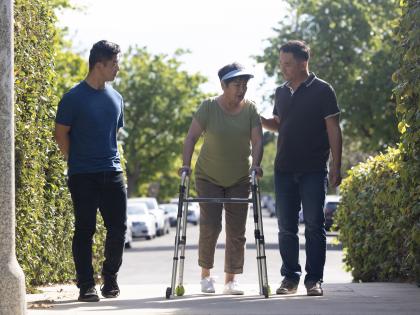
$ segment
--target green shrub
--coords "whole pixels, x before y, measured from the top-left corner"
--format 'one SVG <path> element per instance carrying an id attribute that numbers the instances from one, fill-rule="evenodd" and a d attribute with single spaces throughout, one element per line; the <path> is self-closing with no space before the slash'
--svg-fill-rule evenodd
<path id="1" fill-rule="evenodd" d="M 55 93 L 57 75 L 54 70 L 54 57 L 59 46 L 55 25 L 56 18 L 49 0 L 16 0 L 14 6 L 15 27 L 14 31 L 15 65 L 15 144 L 16 200 L 16 245 L 17 257 L 26 277 L 26 285 L 29 291 L 35 286 L 50 283 L 69 281 L 75 277 L 71 249 L 71 242 L 73 231 L 73 211 L 65 179 L 65 165 L 53 138 L 54 120 L 58 99 Z M 98 271 L 102 249 L 102 242 L 97 239 L 95 247 L 95 267 Z M 97 236 L 102 241 L 104 234 L 102 228 Z"/>
<path id="2" fill-rule="evenodd" d="M 349 171 L 349 176 L 344 180 L 341 187 L 342 195 L 342 200 L 337 213 L 337 222 L 340 227 L 340 233 L 339 238 L 346 249 L 345 262 L 356 281 L 376 281 L 413 280 L 415 276 L 415 271 L 418 266 L 417 254 L 415 246 L 416 235 L 420 235 L 419 217 L 420 213 L 419 193 L 413 190 L 410 183 L 401 176 L 402 170 L 408 166 L 402 159 L 402 155 L 399 149 L 390 149 L 387 154 L 382 154 L 372 158 Z M 417 246 L 420 244 L 417 239 Z"/>

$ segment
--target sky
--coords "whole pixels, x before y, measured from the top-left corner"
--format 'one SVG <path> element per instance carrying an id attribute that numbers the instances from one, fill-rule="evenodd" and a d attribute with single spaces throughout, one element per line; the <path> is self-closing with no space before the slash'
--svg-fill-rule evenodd
<path id="1" fill-rule="evenodd" d="M 208 78 L 209 82 L 203 85 L 202 89 L 206 92 L 221 93 L 220 84 L 217 74 L 218 68 L 235 61 L 240 63 L 255 73 L 255 78 L 249 81 L 246 97 L 257 102 L 259 111 L 271 112 L 271 104 L 263 102 L 263 95 L 269 96 L 274 92 L 275 86 L 274 80 L 266 77 L 263 70 L 263 65 L 258 65 L 251 56 L 262 54 L 267 44 L 266 39 L 275 35 L 273 29 L 286 13 L 285 3 L 281 0 L 141 0 L 70 0 L 72 4 L 83 8 L 79 10 L 65 10 L 58 13 L 59 25 L 68 28 L 74 51 L 81 53 L 87 58 L 88 52 L 94 42 L 105 39 L 118 43 L 124 52 L 130 46 L 146 47 L 150 52 L 172 55 L 177 48 L 188 49 L 191 53 L 182 57 L 184 69 L 192 73 L 199 72 Z"/>

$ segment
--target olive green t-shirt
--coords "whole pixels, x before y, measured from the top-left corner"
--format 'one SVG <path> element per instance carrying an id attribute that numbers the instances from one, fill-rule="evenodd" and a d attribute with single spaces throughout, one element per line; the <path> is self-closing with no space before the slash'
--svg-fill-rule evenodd
<path id="1" fill-rule="evenodd" d="M 247 179 L 249 173 L 251 148 L 250 146 L 251 136 L 251 130 L 261 124 L 260 117 L 253 102 L 245 99 L 245 105 L 239 113 L 235 114 L 226 113 L 217 102 L 215 97 L 202 102 L 194 116 L 204 131 L 204 142 L 199 155 L 195 168 L 195 177 L 203 179 L 224 187 L 228 187 Z"/>

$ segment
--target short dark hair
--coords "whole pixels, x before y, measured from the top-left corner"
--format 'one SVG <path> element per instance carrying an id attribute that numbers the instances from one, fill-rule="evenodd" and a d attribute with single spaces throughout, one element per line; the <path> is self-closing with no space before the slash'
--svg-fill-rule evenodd
<path id="1" fill-rule="evenodd" d="M 232 71 L 239 70 L 243 70 L 244 68 L 242 65 L 236 62 L 233 62 L 233 63 L 226 65 L 220 69 L 219 68 L 218 75 L 218 76 L 221 82 L 222 80 L 222 78 L 228 73 Z M 244 79 L 249 79 L 252 77 L 248 75 L 241 75 L 243 76 L 238 76 L 223 80 L 227 86 L 229 83 L 239 78 Z"/>
<path id="2" fill-rule="evenodd" d="M 89 60 L 89 70 L 93 69 L 93 68 L 96 63 L 110 60 L 116 55 L 120 53 L 120 48 L 118 44 L 113 43 L 106 40 L 102 40 L 94 44 L 90 51 Z"/>
<path id="3" fill-rule="evenodd" d="M 300 40 L 291 40 L 284 44 L 280 47 L 280 52 L 289 53 L 293 54 L 294 58 L 300 60 L 304 61 L 308 61 L 310 58 L 310 47 L 304 41 Z"/>

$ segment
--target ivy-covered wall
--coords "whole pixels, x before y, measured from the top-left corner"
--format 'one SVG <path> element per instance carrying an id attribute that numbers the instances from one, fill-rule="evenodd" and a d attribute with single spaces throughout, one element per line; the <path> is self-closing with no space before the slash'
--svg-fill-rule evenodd
<path id="1" fill-rule="evenodd" d="M 400 68 L 394 73 L 394 79 L 398 84 L 394 92 L 397 102 L 397 116 L 399 120 L 398 128 L 401 134 L 401 142 L 398 147 L 368 160 L 354 168 L 341 186 L 342 202 L 339 208 L 337 219 L 340 230 L 340 238 L 346 251 L 345 262 L 356 281 L 416 281 L 420 284 L 420 97 L 420 58 L 420 46 L 418 38 L 418 21 L 420 21 L 420 3 L 415 0 L 401 1 L 403 13 L 397 35 L 399 43 L 397 50 L 400 56 Z"/>
<path id="2" fill-rule="evenodd" d="M 75 278 L 71 249 L 71 243 L 73 231 L 73 211 L 65 176 L 65 165 L 54 141 L 53 135 L 56 106 L 61 95 L 55 95 L 57 90 L 57 79 L 60 74 L 55 72 L 55 61 L 54 57 L 60 48 L 55 24 L 56 18 L 53 9 L 54 1 L 40 0 L 16 0 L 14 4 L 15 27 L 14 32 L 15 74 L 15 98 L 16 216 L 16 245 L 17 257 L 26 277 L 26 286 L 30 291 L 34 286 L 48 283 L 65 282 Z M 102 249 L 102 242 L 97 241 L 95 247 L 95 267 L 98 271 Z M 100 228 L 98 237 L 102 240 L 104 232 Z"/>

